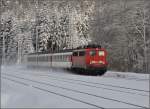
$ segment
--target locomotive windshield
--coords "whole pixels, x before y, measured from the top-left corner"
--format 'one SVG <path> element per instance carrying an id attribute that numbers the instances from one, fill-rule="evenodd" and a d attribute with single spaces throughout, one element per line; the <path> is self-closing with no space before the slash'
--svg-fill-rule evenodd
<path id="1" fill-rule="evenodd" d="M 104 51 L 99 51 L 98 54 L 100 56 L 104 56 Z"/>
<path id="2" fill-rule="evenodd" d="M 85 55 L 85 51 L 79 51 L 79 56 L 84 56 Z"/>
<path id="3" fill-rule="evenodd" d="M 78 56 L 78 52 L 73 52 L 73 56 Z"/>
<path id="4" fill-rule="evenodd" d="M 96 50 L 92 50 L 89 52 L 90 56 L 95 56 L 96 54 Z"/>

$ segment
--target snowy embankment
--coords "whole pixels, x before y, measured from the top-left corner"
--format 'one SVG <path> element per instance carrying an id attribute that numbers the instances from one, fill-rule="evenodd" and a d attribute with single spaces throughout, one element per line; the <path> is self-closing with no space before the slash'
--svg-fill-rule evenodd
<path id="1" fill-rule="evenodd" d="M 1 76 L 1 106 L 5 108 L 14 107 L 14 108 L 19 107 L 40 107 L 47 108 L 45 107 L 54 108 L 96 108 L 148 108 L 149 100 L 149 74 L 140 74 L 125 72 L 127 73 L 108 71 L 105 75 L 101 76 L 93 76 L 79 75 L 59 70 L 55 71 L 50 69 L 49 70 L 39 69 L 28 69 L 23 66 L 14 66 L 4 67 L 3 65 Z"/>

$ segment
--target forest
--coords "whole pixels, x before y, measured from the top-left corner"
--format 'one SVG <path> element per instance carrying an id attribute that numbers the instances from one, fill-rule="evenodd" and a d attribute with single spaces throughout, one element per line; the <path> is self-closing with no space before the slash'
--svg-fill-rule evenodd
<path id="1" fill-rule="evenodd" d="M 10 64 L 19 63 L 23 60 L 23 56 L 29 53 L 49 51 L 49 52 L 75 48 L 79 46 L 91 44 L 99 44 L 107 50 L 108 54 L 109 70 L 128 72 L 145 73 L 150 73 L 150 8 L 150 0 L 1 0 L 0 9 L 0 52 L 1 56 L 5 59 L 5 63 Z"/>

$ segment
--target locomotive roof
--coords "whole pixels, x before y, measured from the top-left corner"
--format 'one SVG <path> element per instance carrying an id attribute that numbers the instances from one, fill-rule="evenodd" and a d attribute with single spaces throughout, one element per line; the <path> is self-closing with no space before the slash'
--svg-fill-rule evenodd
<path id="1" fill-rule="evenodd" d="M 66 50 L 54 51 L 55 52 L 50 51 L 38 52 L 33 53 L 29 53 L 28 55 L 39 54 L 44 54 L 55 53 L 59 53 L 72 52 L 74 50 L 72 49 L 64 49 Z"/>
<path id="2" fill-rule="evenodd" d="M 77 49 L 81 49 L 92 48 L 101 48 L 101 45 L 95 44 L 91 44 L 89 45 L 85 45 L 77 47 Z"/>
<path id="3" fill-rule="evenodd" d="M 75 50 L 83 50 L 87 48 L 101 48 L 101 45 L 93 44 L 89 44 L 91 45 L 86 45 L 80 46 L 74 49 L 68 49 L 56 51 L 51 52 L 53 51 L 49 52 L 51 51 L 47 51 L 41 52 L 30 53 L 27 55 L 39 54 L 43 54 L 56 53 L 60 53 L 71 52 Z"/>

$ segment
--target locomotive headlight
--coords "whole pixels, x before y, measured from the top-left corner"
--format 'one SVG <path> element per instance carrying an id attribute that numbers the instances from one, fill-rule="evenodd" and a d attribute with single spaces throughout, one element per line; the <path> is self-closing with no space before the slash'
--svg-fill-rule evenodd
<path id="1" fill-rule="evenodd" d="M 103 61 L 99 61 L 99 64 L 104 64 L 104 62 Z"/>
<path id="2" fill-rule="evenodd" d="M 95 61 L 90 61 L 90 64 L 95 64 L 97 62 Z"/>
<path id="3" fill-rule="evenodd" d="M 99 56 L 104 56 L 104 51 L 100 51 L 98 52 Z"/>

